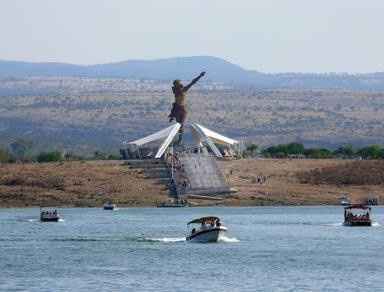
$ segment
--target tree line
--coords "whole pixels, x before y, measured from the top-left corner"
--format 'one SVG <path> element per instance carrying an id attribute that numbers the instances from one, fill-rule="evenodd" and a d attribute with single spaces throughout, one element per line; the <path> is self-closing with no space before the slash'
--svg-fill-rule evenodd
<path id="1" fill-rule="evenodd" d="M 355 148 L 349 144 L 341 146 L 334 150 L 326 148 L 306 148 L 302 143 L 290 143 L 286 144 L 280 144 L 261 149 L 255 144 L 249 144 L 243 152 L 243 157 L 254 157 L 258 156 L 268 158 L 305 158 L 320 159 L 335 158 L 354 159 L 358 158 L 365 159 L 384 159 L 384 147 L 380 145 L 371 145 L 360 148 Z"/>
<path id="2" fill-rule="evenodd" d="M 37 152 L 32 148 L 32 142 L 20 139 L 11 143 L 6 147 L 0 147 L 0 163 L 28 162 L 36 162 L 40 163 L 47 162 L 73 161 L 90 160 L 116 160 L 120 159 L 120 156 L 113 153 L 107 153 L 99 151 L 95 151 L 91 154 L 87 156 L 82 155 L 71 152 L 66 152 L 58 150 L 47 151 Z"/>
<path id="3" fill-rule="evenodd" d="M 241 157 L 248 158 L 260 157 L 269 158 L 300 158 L 323 159 L 331 158 L 354 159 L 384 159 L 384 147 L 380 145 L 371 145 L 360 148 L 356 148 L 349 144 L 341 146 L 334 150 L 326 148 L 306 148 L 302 143 L 290 143 L 286 144 L 280 144 L 262 148 L 255 144 L 248 144 L 241 153 Z M 87 160 L 118 160 L 123 158 L 120 155 L 98 151 L 94 151 L 91 155 L 84 156 L 70 152 L 65 152 L 57 150 L 34 153 L 30 142 L 19 140 L 12 143 L 6 147 L 0 148 L 0 163 L 27 162 L 37 162 L 41 163 L 46 162 L 72 161 Z"/>

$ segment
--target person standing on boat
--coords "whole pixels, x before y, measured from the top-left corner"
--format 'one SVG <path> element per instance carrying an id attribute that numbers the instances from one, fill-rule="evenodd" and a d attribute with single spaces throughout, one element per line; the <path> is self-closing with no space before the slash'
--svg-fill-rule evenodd
<path id="1" fill-rule="evenodd" d="M 174 80 L 172 90 L 175 97 L 175 102 L 173 103 L 171 112 L 168 117 L 171 123 L 174 119 L 182 125 L 179 131 L 179 136 L 178 143 L 180 143 L 182 139 L 183 129 L 184 123 L 186 119 L 187 114 L 186 105 L 186 92 L 201 78 L 205 75 L 205 72 L 201 72 L 198 76 L 191 81 L 188 85 L 184 86 L 183 85 L 180 80 Z"/>

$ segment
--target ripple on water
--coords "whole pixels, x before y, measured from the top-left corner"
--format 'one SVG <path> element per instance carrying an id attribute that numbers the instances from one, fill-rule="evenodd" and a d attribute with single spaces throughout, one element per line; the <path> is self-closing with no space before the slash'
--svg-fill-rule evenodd
<path id="1" fill-rule="evenodd" d="M 114 214 L 91 208 L 62 209 L 66 223 L 40 223 L 36 210 L 10 209 L 0 211 L 0 291 L 102 291 L 106 290 L 121 291 L 272 291 L 307 291 L 320 292 L 328 290 L 337 291 L 379 291 L 384 285 L 382 274 L 384 267 L 384 258 L 380 257 L 383 235 L 384 207 L 375 208 L 373 228 L 343 228 L 341 208 L 329 207 L 307 208 L 254 208 L 206 208 L 181 209 L 131 208 Z M 186 221 L 206 215 L 220 216 L 230 232 L 221 238 L 219 244 L 187 244 L 184 236 Z"/>

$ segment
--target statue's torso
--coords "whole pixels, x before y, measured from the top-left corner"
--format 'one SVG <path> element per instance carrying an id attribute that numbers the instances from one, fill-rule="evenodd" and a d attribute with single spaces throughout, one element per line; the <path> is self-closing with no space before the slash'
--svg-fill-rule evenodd
<path id="1" fill-rule="evenodd" d="M 183 93 L 179 95 L 175 95 L 175 103 L 181 106 L 185 106 L 186 97 L 185 93 Z"/>
<path id="2" fill-rule="evenodd" d="M 179 90 L 174 90 L 175 99 L 175 103 L 181 106 L 185 106 L 186 102 L 186 90 L 182 89 L 177 89 Z"/>

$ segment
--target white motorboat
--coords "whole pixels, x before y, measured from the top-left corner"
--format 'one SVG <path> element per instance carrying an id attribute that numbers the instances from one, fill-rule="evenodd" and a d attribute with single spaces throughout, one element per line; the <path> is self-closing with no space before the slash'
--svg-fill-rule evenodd
<path id="1" fill-rule="evenodd" d="M 348 195 L 345 195 L 339 198 L 340 202 L 341 205 L 344 206 L 349 206 L 351 203 L 348 197 L 346 196 Z"/>
<path id="2" fill-rule="evenodd" d="M 186 238 L 187 241 L 192 241 L 204 243 L 213 242 L 217 242 L 222 234 L 226 232 L 227 228 L 222 225 L 218 217 L 208 216 L 210 217 L 204 217 L 193 220 L 187 223 L 188 227 L 192 226 L 191 230 Z"/>

